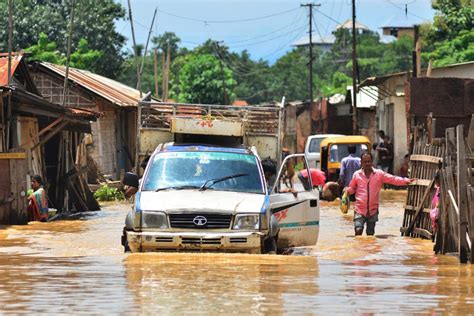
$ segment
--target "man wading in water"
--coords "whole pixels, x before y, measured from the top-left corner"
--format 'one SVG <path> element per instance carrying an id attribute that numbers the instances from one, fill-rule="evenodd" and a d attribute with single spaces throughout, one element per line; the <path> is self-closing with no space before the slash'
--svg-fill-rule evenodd
<path id="1" fill-rule="evenodd" d="M 379 169 L 373 168 L 373 155 L 367 152 L 362 154 L 361 159 L 362 169 L 355 172 L 348 187 L 343 189 L 350 194 L 355 194 L 356 198 L 355 207 L 354 220 L 355 236 L 362 235 L 365 223 L 367 222 L 366 235 L 374 235 L 376 222 L 378 221 L 379 205 L 379 194 L 383 184 L 389 184 L 397 186 L 405 186 L 415 180 L 413 179 L 405 178 L 394 176 Z"/>

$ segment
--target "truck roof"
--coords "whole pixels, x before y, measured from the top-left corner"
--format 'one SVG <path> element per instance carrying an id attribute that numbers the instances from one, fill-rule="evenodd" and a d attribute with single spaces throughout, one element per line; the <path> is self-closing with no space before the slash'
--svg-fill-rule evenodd
<path id="1" fill-rule="evenodd" d="M 176 143 L 170 142 L 172 143 L 165 143 L 164 145 L 157 148 L 157 152 L 177 152 L 196 151 L 219 152 L 239 153 L 244 154 L 254 154 L 249 148 L 241 147 L 226 147 L 214 145 L 203 144 L 195 143 L 191 144 L 187 143 L 188 144 L 182 144 Z"/>

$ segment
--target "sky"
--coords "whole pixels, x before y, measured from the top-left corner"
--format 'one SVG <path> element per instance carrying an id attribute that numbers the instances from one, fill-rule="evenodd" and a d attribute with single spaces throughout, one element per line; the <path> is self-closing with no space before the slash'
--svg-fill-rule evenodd
<path id="1" fill-rule="evenodd" d="M 145 46 L 155 8 L 158 10 L 151 36 L 161 35 L 165 32 L 174 32 L 181 40 L 180 46 L 192 49 L 209 39 L 221 41 L 234 52 L 248 51 L 253 60 L 263 59 L 272 63 L 294 47 L 290 46 L 298 39 L 308 35 L 308 8 L 299 6 L 305 1 L 285 0 L 162 0 L 158 1 L 148 0 L 131 0 L 136 42 Z M 356 0 L 356 20 L 375 31 L 380 31 L 380 27 L 391 21 L 399 21 L 403 24 L 427 23 L 433 19 L 434 12 L 431 8 L 431 0 Z M 313 36 L 327 36 L 334 30 L 336 25 L 350 19 L 352 14 L 351 0 L 322 0 L 314 3 L 321 5 L 313 10 Z M 131 27 L 129 21 L 116 21 L 117 31 L 128 38 L 127 49 L 131 50 L 132 44 Z M 128 10 L 128 0 L 115 0 Z M 409 13 L 405 16 L 405 4 Z"/>

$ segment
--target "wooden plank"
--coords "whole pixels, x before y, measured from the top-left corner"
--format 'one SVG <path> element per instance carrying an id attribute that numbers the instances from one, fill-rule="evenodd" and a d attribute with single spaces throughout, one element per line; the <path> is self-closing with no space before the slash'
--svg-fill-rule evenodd
<path id="1" fill-rule="evenodd" d="M 456 211 L 454 206 L 451 202 L 449 208 L 448 208 L 450 219 L 450 229 L 453 233 L 453 238 L 455 245 L 457 251 L 458 249 L 459 237 L 458 225 L 459 219 Z M 446 191 L 447 195 L 449 190 L 450 191 L 454 192 L 455 190 L 454 179 L 452 167 L 446 167 L 444 171 L 445 171 Z"/>
<path id="2" fill-rule="evenodd" d="M 470 239 L 471 237 L 471 263 L 473 263 L 474 264 L 474 219 L 474 187 L 470 187 L 469 194 L 470 192 L 470 198 L 471 196 L 469 207 L 469 212 L 471 212 L 471 217 L 470 215 L 471 221 L 469 228 L 469 232 L 471 233 Z M 472 123 L 471 126 L 473 125 Z"/>
<path id="3" fill-rule="evenodd" d="M 24 160 L 14 160 L 17 166 L 16 169 L 16 176 L 18 180 L 16 190 L 17 205 L 16 214 L 17 224 L 25 224 L 28 222 L 27 207 L 27 200 L 26 193 L 29 187 L 30 181 L 29 176 L 27 181 L 28 169 L 28 164 L 25 158 Z"/>
<path id="4" fill-rule="evenodd" d="M 11 153 L 0 153 L 0 159 L 9 159 L 7 160 L 14 159 L 26 159 L 26 157 L 27 157 L 25 152 L 15 152 Z"/>
<path id="5" fill-rule="evenodd" d="M 443 161 L 444 160 L 440 157 L 431 156 L 427 155 L 415 154 L 410 156 L 410 160 L 415 161 L 422 161 L 437 164 Z"/>
<path id="6" fill-rule="evenodd" d="M 414 185 L 422 186 L 426 186 L 424 187 L 430 186 L 431 182 L 431 180 L 425 179 L 416 179 L 416 180 L 409 184 L 409 186 L 416 186 Z"/>
<path id="7" fill-rule="evenodd" d="M 457 199 L 459 210 L 459 236 L 460 240 L 459 245 L 459 257 L 461 263 L 466 263 L 468 260 L 469 247 L 467 241 L 466 235 L 467 231 L 468 219 L 467 198 L 466 193 L 466 175 L 465 152 L 465 147 L 463 129 L 463 125 L 458 125 L 456 128 L 457 169 Z"/>
<path id="8" fill-rule="evenodd" d="M 10 207 L 7 213 L 6 212 L 7 217 L 6 219 L 8 223 L 12 224 L 16 224 L 14 218 L 13 218 L 18 206 L 17 194 L 16 189 L 17 191 L 17 181 L 19 180 L 17 177 L 17 173 L 16 169 L 17 167 L 15 161 L 17 160 L 10 160 L 10 188 L 12 196 L 10 197 L 13 199 L 10 205 Z"/>
<path id="9" fill-rule="evenodd" d="M 420 215 L 423 208 L 423 205 L 429 194 L 434 185 L 435 180 L 434 177 L 431 181 L 430 185 L 426 188 L 422 198 L 421 201 L 418 206 L 415 214 L 405 233 L 409 235 L 412 231 L 414 227 L 419 215 Z"/>
<path id="10" fill-rule="evenodd" d="M 467 142 L 471 148 L 474 148 L 474 113 L 471 117 L 470 127 L 469 130 L 468 135 Z"/>

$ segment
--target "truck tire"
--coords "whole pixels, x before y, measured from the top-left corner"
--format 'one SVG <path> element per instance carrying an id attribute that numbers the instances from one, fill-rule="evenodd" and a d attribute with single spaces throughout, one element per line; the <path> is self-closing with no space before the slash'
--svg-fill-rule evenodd
<path id="1" fill-rule="evenodd" d="M 277 252 L 277 236 L 273 237 L 271 237 L 267 239 L 263 242 L 263 253 L 268 254 L 276 254 Z"/>
<path id="2" fill-rule="evenodd" d="M 121 237 L 121 241 L 122 245 L 124 248 L 124 253 L 128 253 L 131 252 L 131 251 L 128 244 L 126 232 L 126 228 L 124 228 L 123 231 L 123 235 Z"/>

